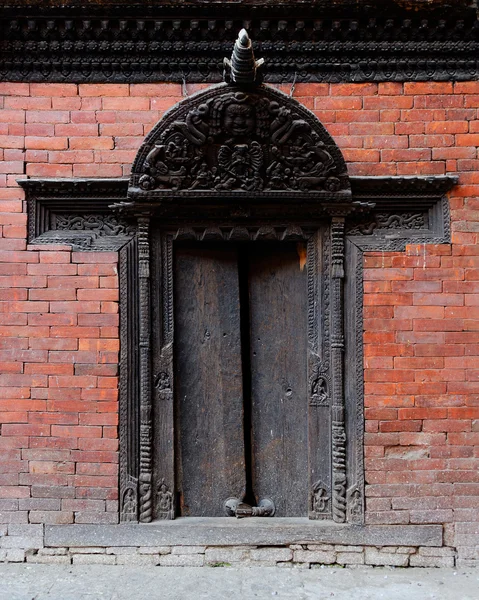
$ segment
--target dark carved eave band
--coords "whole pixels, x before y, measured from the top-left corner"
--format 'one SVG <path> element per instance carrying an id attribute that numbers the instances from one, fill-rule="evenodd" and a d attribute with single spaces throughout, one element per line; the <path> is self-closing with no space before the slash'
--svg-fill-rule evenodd
<path id="1" fill-rule="evenodd" d="M 46 11 L 41 14 L 33 12 L 27 18 L 19 8 L 6 10 L 0 24 L 0 79 L 14 81 L 60 81 L 79 82 L 222 81 L 223 56 L 230 54 L 232 43 L 241 27 L 245 27 L 255 41 L 255 51 L 266 60 L 265 80 L 270 82 L 317 81 L 356 81 L 465 80 L 479 78 L 479 22 L 474 11 L 454 11 L 426 13 L 403 11 L 396 7 L 388 12 L 360 10 L 357 15 L 353 6 L 324 13 L 312 2 L 289 6 L 259 6 L 252 10 L 249 6 L 233 5 L 230 18 L 222 18 L 219 5 L 210 3 L 194 7 L 159 7 L 154 11 L 147 7 L 134 11 L 126 5 L 116 14 L 100 6 Z"/>
<path id="2" fill-rule="evenodd" d="M 441 196 L 448 192 L 458 181 L 457 176 L 351 176 L 350 180 L 354 196 L 372 194 L 422 195 Z M 84 196 L 94 196 L 98 198 L 98 194 L 105 194 L 115 197 L 126 199 L 129 178 L 27 178 L 16 180 L 24 188 L 37 196 L 54 197 L 72 197 L 72 193 L 75 192 L 75 197 Z"/>

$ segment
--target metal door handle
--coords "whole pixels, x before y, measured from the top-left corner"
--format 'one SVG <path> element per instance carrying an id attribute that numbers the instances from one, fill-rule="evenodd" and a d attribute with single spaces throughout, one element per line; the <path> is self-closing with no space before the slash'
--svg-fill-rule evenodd
<path id="1" fill-rule="evenodd" d="M 236 498 L 228 498 L 224 504 L 224 509 L 227 516 L 236 516 L 237 518 L 252 517 L 272 517 L 275 513 L 275 507 L 274 503 L 271 499 L 265 498 L 260 501 L 257 506 L 252 506 L 243 502 Z"/>

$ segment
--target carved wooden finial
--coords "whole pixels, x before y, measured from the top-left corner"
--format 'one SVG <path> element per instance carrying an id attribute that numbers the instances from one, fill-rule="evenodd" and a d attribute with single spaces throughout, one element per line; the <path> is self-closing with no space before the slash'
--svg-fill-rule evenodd
<path id="1" fill-rule="evenodd" d="M 224 73 L 225 81 L 234 83 L 240 85 L 249 85 L 259 83 L 257 70 L 264 64 L 264 59 L 255 60 L 251 39 L 250 39 L 246 30 L 242 29 L 239 34 L 234 46 L 231 59 L 224 58 L 225 69 Z"/>

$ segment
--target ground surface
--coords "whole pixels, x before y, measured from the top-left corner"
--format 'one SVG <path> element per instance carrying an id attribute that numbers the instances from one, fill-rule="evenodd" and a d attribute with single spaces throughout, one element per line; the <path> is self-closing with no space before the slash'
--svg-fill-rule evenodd
<path id="1" fill-rule="evenodd" d="M 187 598 L 215 600 L 242 600 L 275 598 L 293 600 L 374 600 L 379 599 L 398 600 L 479 600 L 479 569 L 405 569 L 377 568 L 357 569 L 321 568 L 308 570 L 292 568 L 247 568 L 137 567 L 98 565 L 80 566 L 60 566 L 46 565 L 6 564 L 0 566 L 0 600 L 130 600 L 138 598 L 160 598 L 168 600 L 183 600 Z"/>

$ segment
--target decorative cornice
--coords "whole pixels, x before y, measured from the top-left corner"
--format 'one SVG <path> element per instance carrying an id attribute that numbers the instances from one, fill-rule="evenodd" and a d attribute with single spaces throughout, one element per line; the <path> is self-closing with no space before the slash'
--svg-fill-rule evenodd
<path id="1" fill-rule="evenodd" d="M 78 202 L 86 201 L 90 210 L 92 207 L 91 203 L 92 201 L 100 208 L 107 208 L 111 201 L 118 199 L 125 199 L 127 194 L 128 184 L 129 178 L 77 178 L 73 179 L 63 178 L 53 178 L 49 179 L 35 178 L 27 178 L 23 179 L 16 179 L 21 187 L 37 198 L 41 198 L 45 202 L 54 202 L 56 198 L 61 201 L 63 206 L 69 198 L 72 202 L 72 208 L 78 209 Z"/>
<path id="2" fill-rule="evenodd" d="M 449 212 L 446 194 L 457 181 L 456 177 L 430 176 L 411 177 L 350 177 L 353 202 L 369 208 L 362 216 L 360 209 L 348 219 L 346 230 L 354 239 L 356 244 L 363 249 L 402 250 L 407 243 L 446 243 L 450 241 Z M 124 210 L 112 221 L 112 208 L 128 207 L 127 199 L 128 179 L 23 179 L 18 182 L 27 191 L 29 243 L 68 243 L 85 250 L 118 249 L 131 239 L 130 221 L 124 219 Z M 198 216 L 188 209 L 189 220 Z M 298 217 L 293 205 L 291 219 Z M 204 222 L 205 214 L 204 209 L 201 213 Z"/>
<path id="3" fill-rule="evenodd" d="M 86 7 L 73 13 L 67 9 L 23 16 L 19 9 L 9 9 L 0 23 L 0 79 L 12 81 L 79 82 L 142 82 L 159 81 L 216 82 L 222 79 L 223 57 L 229 53 L 239 30 L 244 26 L 255 41 L 256 54 L 264 58 L 267 65 L 264 77 L 267 82 L 291 82 L 295 81 L 326 82 L 346 81 L 471 80 L 479 77 L 479 22 L 474 12 L 468 12 L 465 18 L 448 17 L 395 10 L 389 15 L 378 16 L 365 9 L 359 18 L 325 18 L 313 3 L 291 5 L 286 14 L 284 5 L 254 8 L 238 5 L 231 6 L 231 19 L 218 18 L 221 7 L 214 3 L 187 7 L 136 10 L 133 17 L 126 4 L 114 19 L 111 12 Z M 356 14 L 352 7 L 349 14 Z"/>
<path id="4" fill-rule="evenodd" d="M 416 208 L 430 208 L 454 186 L 458 183 L 458 178 L 454 176 L 363 176 L 359 177 L 351 176 L 350 181 L 354 200 L 374 202 L 376 209 L 392 209 L 397 205 L 404 207 L 411 205 Z"/>

